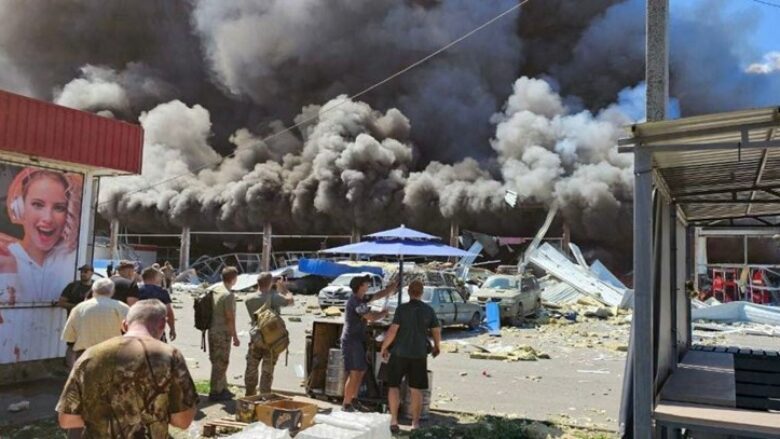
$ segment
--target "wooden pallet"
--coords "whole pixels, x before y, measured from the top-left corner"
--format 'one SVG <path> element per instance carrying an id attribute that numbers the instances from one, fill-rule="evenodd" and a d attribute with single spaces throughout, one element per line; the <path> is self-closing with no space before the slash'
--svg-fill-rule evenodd
<path id="1" fill-rule="evenodd" d="M 234 417 L 227 417 L 219 419 L 205 422 L 202 427 L 201 434 L 204 437 L 215 437 L 220 429 L 229 430 L 242 430 L 250 424 L 247 423 L 236 421 Z"/>

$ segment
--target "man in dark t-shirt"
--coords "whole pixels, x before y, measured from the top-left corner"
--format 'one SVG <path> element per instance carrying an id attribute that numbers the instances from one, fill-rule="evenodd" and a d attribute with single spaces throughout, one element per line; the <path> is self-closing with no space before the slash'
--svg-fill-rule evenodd
<path id="1" fill-rule="evenodd" d="M 341 345 L 345 369 L 348 374 L 345 383 L 343 406 L 345 411 L 354 411 L 353 401 L 356 397 L 368 366 L 366 356 L 365 340 L 366 334 L 366 322 L 377 320 L 387 315 L 387 311 L 371 312 L 368 304 L 372 301 L 379 300 L 392 294 L 398 286 L 398 279 L 393 280 L 386 288 L 369 298 L 365 296 L 371 281 L 369 276 L 357 276 L 351 280 L 350 284 L 353 294 L 348 300 L 345 308 L 344 323 L 341 339 Z"/>
<path id="2" fill-rule="evenodd" d="M 388 331 L 382 346 L 382 356 L 385 360 L 389 359 L 387 375 L 388 399 L 392 417 L 391 422 L 391 429 L 394 433 L 398 431 L 398 412 L 400 403 L 399 388 L 402 380 L 405 376 L 411 391 L 412 409 L 412 429 L 418 428 L 422 405 L 422 391 L 428 388 L 427 362 L 428 346 L 428 331 L 433 336 L 434 342 L 432 354 L 435 358 L 440 352 L 441 328 L 434 310 L 427 304 L 420 300 L 424 290 L 423 282 L 415 279 L 408 287 L 410 301 L 399 306 L 395 313 L 392 325 Z"/>
<path id="3" fill-rule="evenodd" d="M 58 302 L 58 306 L 66 309 L 68 315 L 75 306 L 84 301 L 91 292 L 92 284 L 93 269 L 90 265 L 86 264 L 79 268 L 80 278 L 67 285 L 62 292 Z M 70 369 L 75 361 L 75 354 L 73 350 L 73 343 L 66 343 L 66 354 L 65 358 L 66 364 Z"/>
<path id="4" fill-rule="evenodd" d="M 165 342 L 169 339 L 172 341 L 176 339 L 175 321 L 175 317 L 169 292 L 162 287 L 163 276 L 162 272 L 153 267 L 147 267 L 142 273 L 143 286 L 138 289 L 138 300 L 156 299 L 163 303 L 166 307 L 167 315 L 167 322 L 169 330 L 168 339 L 164 333 L 161 340 Z"/>
<path id="5" fill-rule="evenodd" d="M 64 288 L 58 302 L 58 306 L 65 308 L 68 312 L 78 304 L 85 300 L 92 287 L 93 268 L 89 265 L 84 265 L 79 268 L 80 276 L 79 280 L 73 281 Z"/>
<path id="6" fill-rule="evenodd" d="M 138 300 L 138 286 L 135 280 L 135 265 L 130 261 L 121 261 L 118 266 L 117 271 L 117 275 L 111 277 L 111 279 L 115 285 L 115 291 L 113 299 L 121 301 L 131 306 Z"/>

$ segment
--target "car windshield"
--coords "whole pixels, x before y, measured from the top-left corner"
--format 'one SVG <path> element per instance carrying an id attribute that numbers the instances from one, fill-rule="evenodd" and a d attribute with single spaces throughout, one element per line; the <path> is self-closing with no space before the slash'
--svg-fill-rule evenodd
<path id="1" fill-rule="evenodd" d="M 356 276 L 340 276 L 333 280 L 330 285 L 337 286 L 349 286 L 351 280 Z"/>
<path id="2" fill-rule="evenodd" d="M 484 288 L 499 289 L 505 289 L 516 288 L 517 282 L 511 278 L 503 277 L 494 277 L 487 279 L 483 286 Z"/>

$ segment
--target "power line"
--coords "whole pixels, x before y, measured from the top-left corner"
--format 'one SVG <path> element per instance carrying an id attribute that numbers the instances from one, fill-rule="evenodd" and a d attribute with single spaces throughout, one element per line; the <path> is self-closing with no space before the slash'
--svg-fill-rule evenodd
<path id="1" fill-rule="evenodd" d="M 389 82 L 423 64 L 463 41 L 528 3 L 531 0 L 523 0 L 511 7 L 435 51 L 402 69 L 380 81 L 369 86 L 364 89 L 333 105 L 321 110 L 318 115 L 300 121 L 283 129 L 265 137 L 260 141 L 264 143 L 303 125 L 307 124 L 314 121 L 319 118 L 319 114 L 326 113 L 333 110 L 343 105 L 347 102 L 358 98 Z M 160 185 L 188 176 L 189 174 L 180 174 L 159 181 L 142 188 L 123 193 L 117 196 L 124 196 L 146 191 Z M 227 155 L 222 157 L 218 161 L 200 166 L 190 171 L 190 173 L 196 173 L 204 169 L 219 165 L 226 159 L 234 156 L 240 151 L 238 146 L 234 151 Z M 100 205 L 112 202 L 114 198 L 113 196 L 111 199 L 98 203 Z"/>
<path id="2" fill-rule="evenodd" d="M 750 0 L 752 1 L 759 4 L 776 8 L 780 9 L 780 4 L 771 2 L 767 0 Z"/>

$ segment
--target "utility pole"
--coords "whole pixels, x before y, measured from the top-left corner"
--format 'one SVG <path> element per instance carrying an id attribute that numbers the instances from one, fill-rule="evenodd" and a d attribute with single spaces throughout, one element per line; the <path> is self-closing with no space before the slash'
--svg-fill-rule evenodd
<path id="1" fill-rule="evenodd" d="M 181 232 L 180 249 L 179 267 L 180 273 L 189 268 L 191 245 L 191 231 L 190 227 L 183 227 Z"/>
<path id="2" fill-rule="evenodd" d="M 635 177 L 634 229 L 635 233 L 634 245 L 635 301 L 633 353 L 634 439 L 651 439 L 653 435 L 653 417 L 655 392 L 653 334 L 653 302 L 654 288 L 651 274 L 653 261 L 652 242 L 652 166 L 650 152 L 639 145 L 635 151 L 634 171 Z M 669 0 L 647 0 L 646 21 L 646 113 L 647 121 L 659 121 L 665 119 L 668 99 L 668 28 Z"/>

